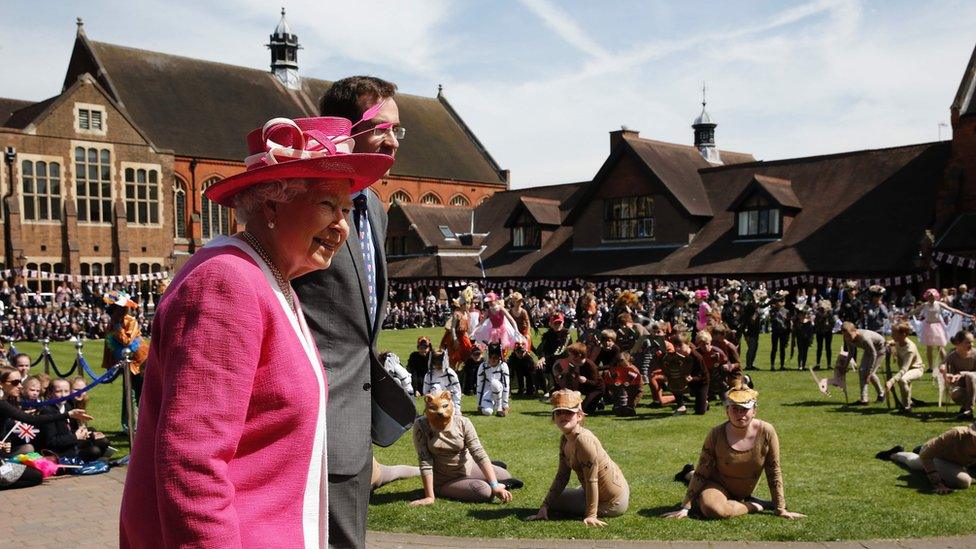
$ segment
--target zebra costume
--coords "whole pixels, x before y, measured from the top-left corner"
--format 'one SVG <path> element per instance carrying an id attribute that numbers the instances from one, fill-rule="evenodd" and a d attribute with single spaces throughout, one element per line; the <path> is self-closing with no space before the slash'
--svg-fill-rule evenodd
<path id="1" fill-rule="evenodd" d="M 424 377 L 423 388 L 423 394 L 430 394 L 436 390 L 448 390 L 452 395 L 452 399 L 456 410 L 460 413 L 461 407 L 461 399 L 462 393 L 460 381 L 457 373 L 448 363 L 448 358 L 446 353 L 431 353 L 431 363 L 427 373 Z M 442 358 L 439 369 L 433 363 L 435 354 L 439 354 Z"/>
<path id="2" fill-rule="evenodd" d="M 504 416 L 509 408 L 510 390 L 510 375 L 508 366 L 506 362 L 500 361 L 492 367 L 489 360 L 482 363 L 478 372 L 477 394 L 479 395 L 479 409 L 483 415 L 492 415 L 497 412 L 499 416 Z"/>

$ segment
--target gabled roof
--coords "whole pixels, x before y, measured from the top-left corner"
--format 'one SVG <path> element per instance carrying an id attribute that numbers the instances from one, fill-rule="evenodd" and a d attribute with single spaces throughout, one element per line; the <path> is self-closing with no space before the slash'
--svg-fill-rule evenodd
<path id="1" fill-rule="evenodd" d="M 737 211 L 742 203 L 755 193 L 759 192 L 778 205 L 782 207 L 801 210 L 802 206 L 794 191 L 790 180 L 760 175 L 755 175 L 751 183 L 746 186 L 740 194 L 728 207 L 728 211 Z"/>
<path id="2" fill-rule="evenodd" d="M 34 104 L 34 101 L 29 101 L 6 98 L 0 98 L 0 127 L 8 126 L 7 122 L 13 113 Z"/>
<path id="3" fill-rule="evenodd" d="M 332 82 L 311 78 L 302 78 L 302 90 L 289 90 L 267 71 L 149 51 L 89 40 L 82 31 L 77 38 L 65 82 L 71 82 L 82 72 L 91 72 L 158 146 L 174 150 L 177 155 L 240 162 L 247 154 L 245 135 L 276 115 L 293 118 L 317 116 L 317 101 Z M 402 123 L 409 133 L 400 148 L 392 174 L 505 185 L 502 172 L 444 100 L 399 93 L 397 99 Z"/>
<path id="4" fill-rule="evenodd" d="M 36 103 L 31 103 L 11 113 L 3 126 L 20 129 L 25 128 L 39 118 L 41 114 L 47 111 L 48 107 L 54 103 L 60 96 L 55 96 Z"/>
<path id="5" fill-rule="evenodd" d="M 592 251 L 573 250 L 572 227 L 565 218 L 537 252 L 512 253 L 509 231 L 499 230 L 524 195 L 559 201 L 564 214 L 585 197 L 586 183 L 498 192 L 475 210 L 476 230 L 491 233 L 483 256 L 486 275 L 493 278 L 541 277 L 560 278 L 587 276 L 766 276 L 801 273 L 828 274 L 835 276 L 900 275 L 918 271 L 917 260 L 922 235 L 932 222 L 936 192 L 949 159 L 950 141 L 767 162 L 753 162 L 700 170 L 701 182 L 715 213 L 689 243 L 670 247 L 653 245 L 639 251 L 609 248 Z M 790 180 L 797 204 L 802 204 L 783 239 L 769 241 L 742 241 L 737 238 L 735 213 L 728 208 L 745 190 L 761 181 Z M 437 263 L 441 276 L 464 276 L 478 266 L 476 260 L 456 260 L 457 275 L 444 263 Z M 414 266 L 400 265 L 398 272 L 410 272 L 412 276 L 437 276 L 420 267 L 421 257 Z"/>
<path id="6" fill-rule="evenodd" d="M 692 216 L 708 217 L 714 214 L 697 171 L 714 166 L 703 158 L 697 148 L 693 146 L 670 143 L 641 138 L 624 134 L 619 144 L 617 145 L 587 188 L 580 201 L 581 209 L 597 191 L 612 171 L 613 167 L 623 154 L 633 153 L 640 160 L 647 173 L 661 182 L 669 194 Z M 754 157 L 750 154 L 727 151 L 719 151 L 725 165 L 756 161 Z M 572 211 L 568 220 L 571 224 L 582 211 Z"/>
<path id="7" fill-rule="evenodd" d="M 453 234 L 470 232 L 472 208 L 462 207 L 451 207 L 406 203 L 398 203 L 391 206 L 390 214 L 395 209 L 399 208 L 425 246 L 429 248 L 442 248 L 446 247 L 457 248 L 463 247 L 457 239 L 447 239 L 440 229 L 441 226 L 447 226 Z"/>
<path id="8" fill-rule="evenodd" d="M 527 196 L 520 196 L 518 202 L 503 226 L 510 227 L 514 226 L 518 218 L 526 210 L 538 225 L 557 226 L 561 223 L 562 215 L 560 209 L 560 204 L 558 200 L 549 199 Z"/>
<path id="9" fill-rule="evenodd" d="M 975 47 L 965 71 L 958 90 L 952 105 L 952 109 L 958 109 L 960 115 L 976 114 L 976 47 Z"/>

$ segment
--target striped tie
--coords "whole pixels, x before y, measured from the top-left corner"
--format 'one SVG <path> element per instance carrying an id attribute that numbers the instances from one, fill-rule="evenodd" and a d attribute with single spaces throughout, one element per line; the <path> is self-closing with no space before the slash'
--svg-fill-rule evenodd
<path id="1" fill-rule="evenodd" d="M 368 296 L 370 331 L 375 324 L 377 305 L 375 262 L 375 257 L 367 210 L 367 198 L 365 193 L 360 193 L 354 199 L 354 211 L 358 234 L 362 252 Z"/>

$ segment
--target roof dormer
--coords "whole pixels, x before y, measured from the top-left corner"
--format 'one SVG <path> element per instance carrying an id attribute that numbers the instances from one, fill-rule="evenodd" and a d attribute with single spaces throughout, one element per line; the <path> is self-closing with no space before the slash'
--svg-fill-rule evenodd
<path id="1" fill-rule="evenodd" d="M 782 237 L 794 217 L 803 208 L 792 187 L 792 182 L 789 180 L 755 174 L 750 182 L 730 205 L 727 210 L 735 213 L 736 235 L 739 240 L 778 239 Z"/>

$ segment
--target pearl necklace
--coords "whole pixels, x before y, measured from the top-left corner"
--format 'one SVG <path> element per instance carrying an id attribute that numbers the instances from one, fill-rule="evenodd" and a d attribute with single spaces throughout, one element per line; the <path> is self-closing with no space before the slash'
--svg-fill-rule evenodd
<path id="1" fill-rule="evenodd" d="M 271 259 L 270 256 L 254 235 L 246 231 L 242 231 L 239 236 L 244 240 L 256 251 L 263 261 L 267 264 L 275 279 L 279 288 L 284 295 L 287 302 L 292 311 L 298 314 L 290 284 L 286 281 L 278 268 Z"/>

